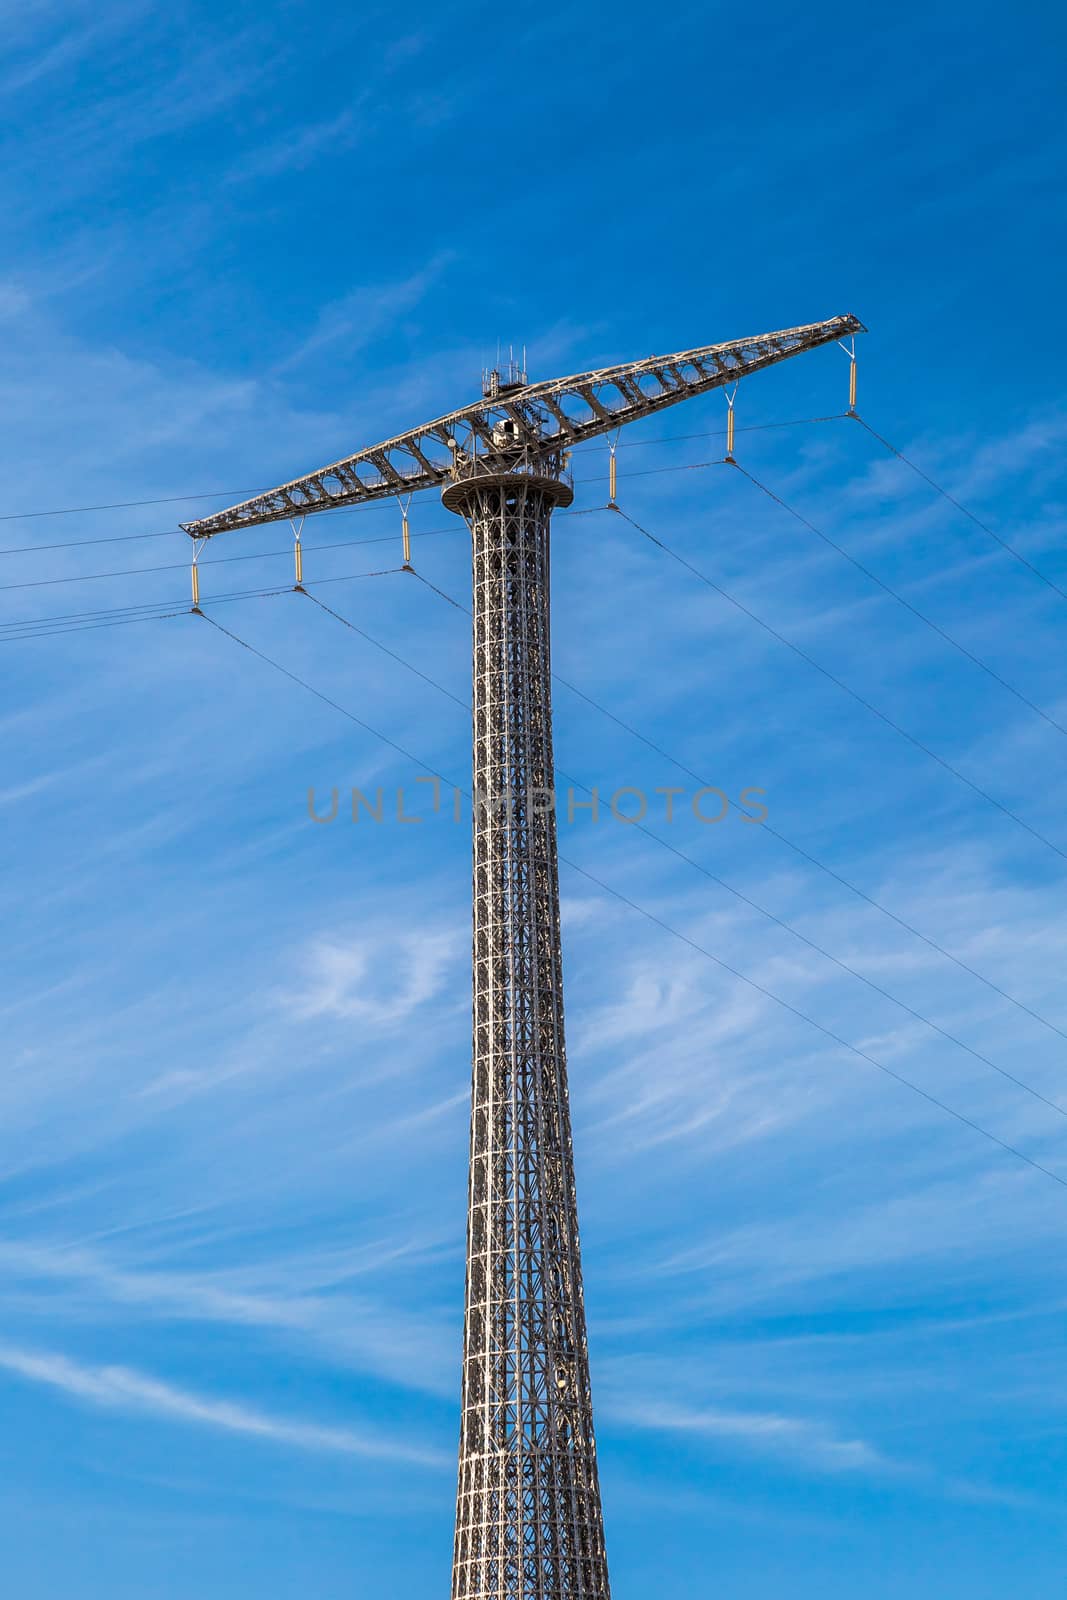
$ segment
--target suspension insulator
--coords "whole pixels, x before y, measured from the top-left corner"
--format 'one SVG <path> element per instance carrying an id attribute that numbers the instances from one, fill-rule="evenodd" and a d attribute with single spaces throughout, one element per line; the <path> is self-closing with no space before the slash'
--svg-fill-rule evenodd
<path id="1" fill-rule="evenodd" d="M 732 461 L 734 453 L 734 439 L 735 417 L 732 398 L 729 403 L 727 422 L 726 443 L 726 458 Z"/>
<path id="2" fill-rule="evenodd" d="M 849 408 L 850 412 L 855 411 L 857 394 L 857 369 L 855 356 L 852 356 L 850 363 L 849 394 Z"/>
<path id="3" fill-rule="evenodd" d="M 408 514 L 406 510 L 402 510 L 402 531 L 403 563 L 405 567 L 410 565 L 411 558 L 410 545 L 410 534 Z"/>
<path id="4" fill-rule="evenodd" d="M 615 447 L 613 444 L 610 448 L 609 465 L 609 504 L 614 505 L 616 501 L 617 485 L 617 467 Z"/>
<path id="5" fill-rule="evenodd" d="M 302 585 L 302 546 L 299 537 L 295 540 L 294 551 L 295 582 L 298 587 Z"/>
<path id="6" fill-rule="evenodd" d="M 198 567 L 195 559 L 191 567 L 191 579 L 192 601 L 194 607 L 199 607 L 199 586 Z"/>

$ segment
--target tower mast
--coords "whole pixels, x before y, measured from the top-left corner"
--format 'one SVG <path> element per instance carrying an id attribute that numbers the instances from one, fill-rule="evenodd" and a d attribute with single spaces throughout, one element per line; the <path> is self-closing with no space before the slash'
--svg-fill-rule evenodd
<path id="1" fill-rule="evenodd" d="M 486 374 L 480 401 L 184 527 L 194 541 L 193 598 L 200 603 L 196 561 L 205 541 L 222 531 L 282 520 L 295 523 L 298 585 L 301 581 L 300 526 L 308 513 L 439 487 L 446 508 L 464 517 L 471 530 L 473 573 L 473 1065 L 461 1432 L 452 1600 L 610 1600 L 590 1391 L 565 1052 L 550 682 L 549 529 L 552 510 L 573 498 L 564 462 L 569 448 L 802 352 L 864 331 L 856 317 L 844 317 L 529 385 L 514 364 Z M 854 348 L 849 404 L 856 398 Z"/>
<path id="2" fill-rule="evenodd" d="M 473 541 L 473 1067 L 461 1432 L 452 1593 L 456 1600 L 606 1600 L 609 1590 L 591 1404 L 565 1052 L 551 704 L 549 536 L 551 510 L 572 500 L 559 451 L 536 448 L 537 411 L 523 407 L 515 450 L 458 458 L 443 504 L 466 518 Z M 495 372 L 489 382 L 498 396 L 507 391 Z"/>

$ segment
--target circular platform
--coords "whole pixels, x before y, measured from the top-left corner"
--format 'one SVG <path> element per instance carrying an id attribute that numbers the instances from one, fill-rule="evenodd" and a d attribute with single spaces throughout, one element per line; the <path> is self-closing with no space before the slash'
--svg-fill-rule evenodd
<path id="1" fill-rule="evenodd" d="M 573 500 L 573 487 L 567 480 L 526 472 L 480 471 L 460 477 L 446 485 L 442 492 L 442 504 L 450 511 L 463 515 L 468 501 L 484 490 L 499 488 L 519 493 L 539 493 L 558 507 L 569 506 Z"/>

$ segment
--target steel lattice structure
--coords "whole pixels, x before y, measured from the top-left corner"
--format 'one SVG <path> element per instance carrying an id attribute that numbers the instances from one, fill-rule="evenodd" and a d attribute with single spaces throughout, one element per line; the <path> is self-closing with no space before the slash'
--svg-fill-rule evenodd
<path id="1" fill-rule="evenodd" d="M 571 447 L 717 387 L 724 386 L 802 352 L 864 330 L 861 323 L 851 316 L 611 367 L 531 385 L 499 383 L 491 373 L 481 400 L 218 513 L 183 526 L 195 537 L 204 538 L 225 531 L 443 485 L 452 480 L 454 450 L 493 457 L 499 447 L 496 423 L 510 424 L 530 449 Z"/>
<path id="2" fill-rule="evenodd" d="M 608 1600 L 609 1593 L 591 1405 L 565 1054 L 550 688 L 549 525 L 552 508 L 572 499 L 556 454 L 512 462 L 510 470 L 462 476 L 445 494 L 445 504 L 467 517 L 473 552 L 473 750 L 474 794 L 473 1079 L 460 1469 L 453 1570 L 453 1600 L 566 1600 Z"/>
<path id="3" fill-rule="evenodd" d="M 482 401 L 186 527 L 197 545 L 221 531 L 315 512 L 440 484 L 445 505 L 465 518 L 471 530 L 473 567 L 473 1063 L 461 1433 L 452 1600 L 610 1600 L 590 1387 L 565 1050 L 550 679 L 550 523 L 552 510 L 573 498 L 565 464 L 568 447 L 800 352 L 863 330 L 854 316 L 529 386 L 516 371 L 487 374 Z"/>

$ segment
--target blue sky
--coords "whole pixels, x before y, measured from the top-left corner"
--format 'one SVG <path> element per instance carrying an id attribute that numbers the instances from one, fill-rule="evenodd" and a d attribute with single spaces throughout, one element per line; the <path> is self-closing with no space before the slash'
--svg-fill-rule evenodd
<path id="1" fill-rule="evenodd" d="M 3 623 L 187 598 L 187 542 L 173 525 L 469 400 L 499 340 L 526 343 L 535 378 L 854 311 L 869 325 L 858 367 L 864 415 L 1064 588 L 1061 14 L 1053 6 L 545 8 L 74 4 L 3 5 L 0 320 L 5 584 Z M 427 771 L 466 779 L 470 745 L 462 707 L 302 599 L 220 603 L 217 620 L 411 751 L 404 759 L 194 617 L 3 642 L 4 1059 L 0 1169 L 0 1508 L 5 1592 L 24 1600 L 290 1600 L 447 1593 L 457 1426 L 468 1076 L 468 835 L 452 821 L 312 824 L 306 791 L 381 787 L 428 812 Z M 616 1600 L 689 1597 L 1063 1595 L 1065 1191 L 568 868 L 563 878 L 573 1108 L 607 1532 Z M 812 947 L 816 945 L 1048 1098 L 1066 1103 L 1063 987 L 1067 769 L 1062 600 L 848 420 L 739 433 L 743 464 L 1044 713 L 1040 716 L 729 468 L 680 469 L 721 456 L 724 403 L 715 394 L 632 431 L 619 458 L 624 509 L 954 769 L 956 777 L 608 512 L 604 450 L 580 453 L 575 517 L 557 519 L 553 558 L 556 672 L 667 752 L 659 756 L 564 686 L 555 701 L 559 766 L 587 785 L 764 787 L 775 836 L 737 820 L 649 825 L 808 944 L 631 827 L 580 818 L 560 831 L 568 859 L 945 1104 L 1067 1178 L 1063 1118 Z M 353 577 L 399 564 L 399 517 L 389 505 L 309 523 L 305 573 L 325 601 L 461 700 L 467 696 L 467 619 L 407 576 Z M 737 398 L 739 427 L 843 410 L 848 364 L 832 347 L 750 380 Z M 218 543 L 204 560 L 204 597 L 287 582 L 286 532 L 265 528 Z M 461 601 L 469 584 L 464 529 L 427 497 L 411 513 L 418 570 Z M 41 518 L 20 513 L 157 498 L 168 503 Z"/>

